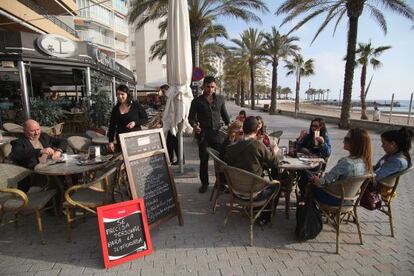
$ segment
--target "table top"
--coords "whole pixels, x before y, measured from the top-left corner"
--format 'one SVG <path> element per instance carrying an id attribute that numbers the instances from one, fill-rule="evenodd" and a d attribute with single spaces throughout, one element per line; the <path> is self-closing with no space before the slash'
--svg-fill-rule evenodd
<path id="1" fill-rule="evenodd" d="M 69 175 L 80 174 L 90 171 L 98 169 L 105 165 L 105 163 L 113 156 L 111 155 L 102 156 L 98 157 L 104 162 L 101 163 L 85 165 L 81 165 L 77 162 L 79 162 L 79 158 L 86 155 L 75 154 L 77 155 L 68 155 L 67 161 L 63 163 L 52 163 L 52 162 L 44 164 L 39 164 L 33 169 L 36 173 L 44 175 L 52 175 L 59 176 L 57 175 L 65 176 Z"/>
<path id="2" fill-rule="evenodd" d="M 98 137 L 93 137 L 92 139 L 92 143 L 97 144 L 108 144 L 109 142 L 109 140 L 107 136 L 96 136 Z"/>
<path id="3" fill-rule="evenodd" d="M 18 138 L 10 136 L 3 136 L 2 140 L 0 140 L 0 146 L 5 145 Z"/>
<path id="4" fill-rule="evenodd" d="M 280 162 L 278 167 L 283 169 L 290 170 L 301 170 L 312 169 L 318 166 L 322 160 L 322 159 L 313 158 L 312 161 L 306 161 L 309 159 L 302 159 L 287 156 L 283 161 Z M 288 162 L 289 163 L 284 163 L 284 162 Z"/>

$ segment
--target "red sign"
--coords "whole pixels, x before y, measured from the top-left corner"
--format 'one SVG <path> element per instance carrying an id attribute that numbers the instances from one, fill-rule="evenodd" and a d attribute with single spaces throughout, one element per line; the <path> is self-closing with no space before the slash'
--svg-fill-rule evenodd
<path id="1" fill-rule="evenodd" d="M 153 249 L 150 237 L 144 203 L 142 198 L 124 202 L 98 207 L 97 212 L 99 228 L 105 268 L 109 268 L 123 263 L 152 253 Z"/>
<path id="2" fill-rule="evenodd" d="M 199 81 L 203 79 L 204 78 L 204 74 L 203 70 L 199 67 L 195 67 L 193 70 L 192 75 L 192 81 Z"/>

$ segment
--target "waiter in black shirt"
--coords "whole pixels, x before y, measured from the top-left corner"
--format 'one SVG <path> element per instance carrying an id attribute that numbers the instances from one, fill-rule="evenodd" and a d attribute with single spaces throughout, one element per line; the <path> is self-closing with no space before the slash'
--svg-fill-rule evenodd
<path id="1" fill-rule="evenodd" d="M 230 121 L 225 105 L 225 100 L 223 96 L 215 94 L 216 86 L 216 82 L 214 76 L 205 76 L 203 83 L 203 94 L 193 100 L 191 106 L 189 114 L 189 123 L 192 125 L 198 141 L 200 164 L 200 179 L 202 185 L 199 190 L 200 193 L 206 193 L 209 184 L 208 179 L 208 162 L 209 156 L 206 150 L 207 147 L 211 147 L 217 150 L 220 148 L 219 133 L 221 117 L 227 126 L 230 122 Z"/>
<path id="2" fill-rule="evenodd" d="M 119 134 L 124 133 L 141 130 L 141 125 L 147 123 L 148 119 L 147 113 L 143 107 L 137 102 L 132 101 L 132 98 L 129 92 L 129 88 L 125 85 L 119 85 L 116 90 L 117 104 L 112 110 L 110 118 L 110 123 L 108 132 L 109 146 L 108 144 L 109 149 L 113 152 L 115 151 L 114 141 L 115 133 L 117 134 L 118 149 L 120 144 L 119 141 Z"/>

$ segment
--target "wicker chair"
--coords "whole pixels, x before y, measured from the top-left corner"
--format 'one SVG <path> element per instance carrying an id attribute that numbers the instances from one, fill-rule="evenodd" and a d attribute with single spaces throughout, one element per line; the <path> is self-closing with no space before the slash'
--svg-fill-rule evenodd
<path id="1" fill-rule="evenodd" d="M 253 246 L 253 228 L 255 220 L 257 219 L 264 210 L 265 207 L 274 200 L 279 191 L 280 184 L 277 180 L 270 181 L 266 179 L 244 170 L 225 165 L 222 168 L 226 177 L 226 181 L 231 195 L 230 205 L 225 217 L 222 228 L 226 225 L 230 214 L 234 208 L 235 203 L 236 204 L 240 205 L 247 215 L 249 219 L 250 239 L 250 246 Z M 262 191 L 269 187 L 271 185 L 276 185 L 273 193 L 267 198 L 260 200 L 255 200 L 255 197 Z M 270 218 L 273 218 L 273 212 L 274 208 L 269 208 L 272 213 Z"/>
<path id="2" fill-rule="evenodd" d="M 393 224 L 393 220 L 391 207 L 391 203 L 395 195 L 396 190 L 399 183 L 400 177 L 412 171 L 413 171 L 414 167 L 413 164 L 412 166 L 405 170 L 396 174 L 390 176 L 380 181 L 381 185 L 387 187 L 390 191 L 388 196 L 382 195 L 383 203 L 384 203 L 381 207 L 380 211 L 385 214 L 389 217 L 389 220 L 391 232 L 391 237 L 395 237 L 394 233 Z"/>
<path id="3" fill-rule="evenodd" d="M 211 157 L 212 157 L 214 162 L 215 176 L 216 178 L 214 186 L 209 200 L 213 202 L 213 206 L 212 210 L 214 214 L 216 210 L 218 197 L 225 191 L 228 190 L 227 185 L 223 179 L 225 177 L 223 171 L 223 166 L 227 165 L 226 163 L 219 158 L 219 152 L 212 148 L 208 147 L 207 151 Z"/>
<path id="4" fill-rule="evenodd" d="M 80 136 L 72 136 L 67 139 L 69 145 L 72 149 L 74 153 L 87 153 L 88 151 L 89 146 L 93 145 L 91 139 Z"/>
<path id="5" fill-rule="evenodd" d="M 20 125 L 13 123 L 4 123 L 3 126 L 4 130 L 6 130 L 8 132 L 13 133 L 17 131 L 15 130 L 21 130 L 22 133 L 23 131 L 23 127 Z"/>
<path id="6" fill-rule="evenodd" d="M 92 139 L 96 137 L 104 136 L 104 135 L 95 131 L 91 130 L 87 130 L 86 132 L 86 136 L 87 136 Z"/>
<path id="7" fill-rule="evenodd" d="M 324 204 L 316 200 L 321 211 L 323 212 L 334 227 L 336 231 L 336 253 L 339 254 L 339 245 L 340 225 L 347 217 L 347 222 L 351 216 L 354 224 L 356 224 L 361 245 L 363 244 L 361 231 L 357 213 L 357 209 L 362 195 L 368 183 L 368 179 L 373 177 L 372 173 L 367 175 L 355 177 L 350 177 L 332 184 L 325 188 L 325 191 L 339 200 L 340 204 L 337 206 Z"/>
<path id="8" fill-rule="evenodd" d="M 62 135 L 64 127 L 64 123 L 60 123 L 58 124 L 57 124 L 51 127 L 51 134 L 55 137 L 60 137 Z"/>
<path id="9" fill-rule="evenodd" d="M 71 187 L 66 191 L 64 196 L 65 200 L 63 207 L 66 208 L 67 226 L 67 238 L 69 242 L 71 240 L 72 224 L 76 219 L 85 217 L 88 213 L 96 215 L 96 208 L 113 202 L 113 190 L 119 177 L 120 168 L 123 161 L 115 160 L 107 171 L 96 179 L 88 183 L 84 184 L 75 185 Z M 77 208 L 83 211 L 83 216 L 76 217 L 76 212 L 73 211 Z"/>
<path id="10" fill-rule="evenodd" d="M 34 192 L 30 191 L 27 193 L 17 189 L 17 183 L 21 180 L 32 175 L 32 171 L 25 168 L 10 164 L 0 164 L 0 224 L 2 225 L 14 222 L 17 226 L 18 215 L 27 215 L 35 213 L 37 226 L 40 238 L 42 244 L 45 244 L 41 216 L 41 212 L 53 207 L 55 211 L 55 215 L 57 215 L 56 203 L 54 199 L 56 192 L 55 190 L 47 190 L 41 189 Z M 46 204 L 52 200 L 54 206 L 45 208 Z M 10 214 L 14 217 L 8 220 Z"/>
<path id="11" fill-rule="evenodd" d="M 281 130 L 277 131 L 275 131 L 269 134 L 268 136 L 273 138 L 278 142 L 275 144 L 279 145 L 280 139 L 283 134 L 283 131 Z"/>

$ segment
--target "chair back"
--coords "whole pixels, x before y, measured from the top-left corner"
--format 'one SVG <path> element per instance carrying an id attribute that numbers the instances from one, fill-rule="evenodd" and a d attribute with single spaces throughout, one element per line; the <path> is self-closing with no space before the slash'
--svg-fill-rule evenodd
<path id="1" fill-rule="evenodd" d="M 0 163 L 0 189 L 9 188 L 17 188 L 17 184 L 19 181 L 32 174 L 32 171 L 23 167 L 11 164 L 2 163 L 1 165 Z"/>
<path id="2" fill-rule="evenodd" d="M 75 153 L 84 153 L 88 152 L 88 148 L 92 145 L 92 143 L 91 139 L 80 136 L 72 136 L 68 138 L 67 139 L 68 143 Z"/>
<path id="3" fill-rule="evenodd" d="M 219 152 L 216 150 L 212 148 L 208 147 L 207 150 L 208 154 L 213 158 L 215 170 L 217 173 L 217 171 L 221 171 L 221 168 L 226 165 L 227 165 L 226 162 L 225 162 L 219 158 Z"/>
<path id="4" fill-rule="evenodd" d="M 245 170 L 230 166 L 224 164 L 223 168 L 222 168 L 226 177 L 227 182 L 229 186 L 229 190 L 233 193 L 239 196 L 253 198 L 268 186 L 274 184 L 266 179 L 249 172 Z"/>
<path id="5" fill-rule="evenodd" d="M 228 130 L 224 129 L 220 129 L 219 132 L 219 143 L 222 144 L 225 140 L 228 134 Z"/>
<path id="6" fill-rule="evenodd" d="M 5 123 L 4 122 L 3 127 L 7 132 L 13 132 L 13 130 L 18 129 L 22 129 L 24 128 L 20 125 L 13 123 Z"/>
<path id="7" fill-rule="evenodd" d="M 87 136 L 92 139 L 96 137 L 103 136 L 102 134 L 92 130 L 87 130 L 86 132 L 86 136 Z"/>
<path id="8" fill-rule="evenodd" d="M 398 185 L 400 177 L 408 173 L 414 169 L 414 165 L 411 165 L 410 167 L 400 172 L 399 172 L 387 177 L 380 181 L 381 184 L 386 186 L 390 188 L 393 188 Z"/>
<path id="9" fill-rule="evenodd" d="M 275 131 L 267 135 L 270 137 L 272 137 L 276 139 L 277 145 L 279 144 L 281 136 L 282 136 L 283 132 L 283 130 L 277 130 L 279 131 Z"/>
<path id="10" fill-rule="evenodd" d="M 52 135 L 55 136 L 61 136 L 63 132 L 64 123 L 63 122 L 58 124 L 57 124 L 53 126 L 52 126 L 51 130 L 52 128 Z"/>
<path id="11" fill-rule="evenodd" d="M 361 176 L 349 177 L 343 180 L 338 181 L 326 187 L 326 191 L 333 196 L 339 199 L 354 201 L 358 199 L 361 193 L 365 189 L 361 189 L 361 188 L 366 180 L 374 177 L 374 174 L 368 174 Z"/>

